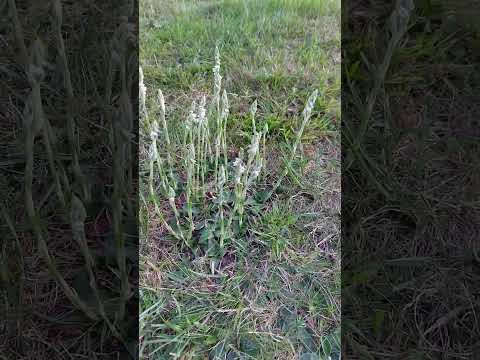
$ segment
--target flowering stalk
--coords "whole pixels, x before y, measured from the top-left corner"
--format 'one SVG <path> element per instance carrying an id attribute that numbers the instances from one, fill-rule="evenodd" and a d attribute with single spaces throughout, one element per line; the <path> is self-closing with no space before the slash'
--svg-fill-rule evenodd
<path id="1" fill-rule="evenodd" d="M 316 100 L 318 96 L 318 90 L 315 90 L 310 96 L 304 109 L 303 114 L 303 120 L 299 130 L 298 129 L 290 158 L 288 161 L 284 171 L 281 175 L 277 180 L 273 188 L 269 193 L 267 197 L 268 199 L 276 191 L 287 174 L 288 174 L 288 170 L 292 163 L 295 157 L 297 149 L 300 143 L 305 128 L 310 121 L 313 108 L 315 104 Z"/>
<path id="2" fill-rule="evenodd" d="M 72 104 L 74 99 L 74 95 L 70 72 L 62 33 L 62 28 L 63 12 L 61 2 L 60 0 L 54 0 L 53 5 L 53 15 L 57 47 L 63 73 L 64 82 L 67 98 L 68 107 L 67 108 L 67 135 L 71 150 L 72 155 L 73 171 L 76 179 L 81 188 L 83 198 L 88 202 L 90 198 L 90 193 L 88 189 L 86 179 L 81 169 L 79 161 L 79 151 L 77 142 L 75 136 L 75 122 L 72 109 Z"/>
<path id="3" fill-rule="evenodd" d="M 176 206 L 175 199 L 176 193 L 175 195 L 175 190 L 170 185 L 168 193 L 168 201 L 172 210 L 174 213 L 176 223 L 178 231 L 182 240 L 186 240 L 185 239 L 180 222 L 180 215 Z"/>
<path id="4" fill-rule="evenodd" d="M 82 311 L 89 318 L 93 320 L 98 320 L 97 316 L 78 295 L 74 289 L 67 283 L 62 275 L 58 270 L 49 252 L 33 201 L 33 182 L 34 148 L 35 138 L 38 132 L 42 130 L 49 160 L 50 168 L 54 177 L 60 202 L 64 205 L 64 200 L 54 162 L 53 157 L 48 130 L 45 125 L 46 121 L 43 111 L 40 90 L 40 84 L 44 77 L 43 64 L 43 49 L 38 39 L 33 44 L 33 50 L 30 63 L 26 63 L 26 70 L 29 81 L 32 88 L 32 94 L 29 101 L 26 105 L 26 117 L 24 117 L 25 145 L 25 175 L 24 184 L 25 202 L 28 218 L 37 239 L 38 248 L 44 259 L 50 272 L 72 304 Z M 17 29 L 17 34 L 23 34 L 22 29 Z M 20 26 L 19 21 L 15 26 Z"/>
<path id="5" fill-rule="evenodd" d="M 242 181 L 244 178 L 244 174 L 246 170 L 243 161 L 243 149 L 241 149 L 239 153 L 239 157 L 234 161 L 233 166 L 235 168 L 234 187 L 234 195 L 235 193 L 234 206 L 229 216 L 228 227 L 229 231 L 232 231 L 232 226 L 233 220 L 236 214 L 242 206 L 241 204 L 243 200 L 243 185 Z"/>
<path id="6" fill-rule="evenodd" d="M 222 105 L 221 122 L 220 126 L 221 136 L 222 149 L 224 158 L 224 167 L 225 171 L 227 171 L 228 159 L 227 146 L 226 135 L 226 131 L 227 121 L 229 113 L 229 104 L 227 94 L 225 90 L 224 89 L 222 96 Z M 228 174 L 225 175 L 228 177 Z M 223 127 L 222 125 L 223 122 Z"/>
<path id="7" fill-rule="evenodd" d="M 199 161 L 197 162 L 198 182 L 198 188 L 202 194 L 205 190 L 205 179 L 207 171 L 207 135 L 208 124 L 206 116 L 206 98 L 207 97 L 203 96 L 200 102 L 198 110 L 198 157 Z"/>
<path id="8" fill-rule="evenodd" d="M 246 168 L 243 174 L 243 178 L 242 183 L 243 183 L 242 190 L 240 194 L 240 200 L 238 208 L 239 216 L 239 223 L 241 227 L 243 223 L 244 204 L 247 196 L 247 192 L 250 184 L 257 178 L 260 172 L 262 166 L 261 161 L 257 161 L 254 166 L 254 161 L 257 157 L 259 152 L 260 133 L 254 133 L 251 144 L 248 150 L 248 156 Z M 251 174 L 251 169 L 253 171 Z M 252 169 L 253 166 L 255 167 Z"/>
<path id="9" fill-rule="evenodd" d="M 142 67 L 139 67 L 139 95 L 140 113 L 144 115 L 145 118 L 148 122 L 148 111 L 146 105 L 146 94 L 147 90 L 145 85 L 144 82 L 144 76 Z"/>
<path id="10" fill-rule="evenodd" d="M 149 152 L 149 184 L 150 196 L 154 204 L 156 213 L 159 217 L 162 223 L 170 234 L 174 237 L 179 240 L 183 240 L 182 236 L 173 229 L 164 218 L 163 213 L 160 207 L 158 200 L 157 195 L 154 188 L 154 168 L 155 156 L 152 148 Z M 151 146 L 153 147 L 153 143 Z"/>
<path id="11" fill-rule="evenodd" d="M 159 88 L 158 93 L 158 102 L 160 110 L 160 120 L 161 120 L 164 132 L 167 149 L 167 157 L 168 171 L 174 190 L 177 186 L 173 173 L 173 163 L 172 159 L 171 154 L 173 154 L 173 150 L 166 121 L 165 112 L 165 106 L 164 97 L 162 92 Z"/>
<path id="12" fill-rule="evenodd" d="M 225 236 L 224 209 L 224 187 L 226 180 L 226 176 L 225 167 L 221 164 L 218 182 L 219 205 L 220 219 L 220 249 L 222 250 L 224 247 Z"/>
<path id="13" fill-rule="evenodd" d="M 192 185 L 194 172 L 195 160 L 195 151 L 193 146 L 188 146 L 188 153 L 186 161 L 187 173 L 186 199 L 186 202 L 190 228 L 188 233 L 187 240 L 190 240 L 192 236 L 195 227 L 193 219 L 192 198 Z"/>

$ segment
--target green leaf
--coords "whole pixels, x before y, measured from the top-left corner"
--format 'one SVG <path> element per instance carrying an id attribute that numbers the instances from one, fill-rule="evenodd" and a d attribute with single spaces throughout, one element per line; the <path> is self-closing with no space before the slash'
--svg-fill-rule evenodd
<path id="1" fill-rule="evenodd" d="M 260 204 L 264 204 L 267 199 L 268 199 L 269 193 L 268 191 L 258 191 L 255 195 L 255 200 Z"/>
<path id="2" fill-rule="evenodd" d="M 240 339 L 240 350 L 244 352 L 246 354 L 250 356 L 255 357 L 257 356 L 259 352 L 258 345 L 254 342 L 252 337 L 250 336 L 242 336 Z"/>

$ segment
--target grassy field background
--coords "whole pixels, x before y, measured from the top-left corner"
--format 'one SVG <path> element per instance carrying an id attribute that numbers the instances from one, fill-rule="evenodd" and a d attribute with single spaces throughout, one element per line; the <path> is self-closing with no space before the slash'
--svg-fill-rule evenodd
<path id="1" fill-rule="evenodd" d="M 145 359 L 325 359 L 338 357 L 340 316 L 340 263 L 339 258 L 340 220 L 340 152 L 339 139 L 340 109 L 340 0 L 195 1 L 145 0 L 140 3 L 140 63 L 145 74 L 148 104 L 152 105 L 157 88 L 165 94 L 168 121 L 181 127 L 192 100 L 211 92 L 213 63 L 215 46 L 219 48 L 222 65 L 221 71 L 231 106 L 228 120 L 229 148 L 234 152 L 247 143 L 251 124 L 248 120 L 250 104 L 257 98 L 259 125 L 267 123 L 270 129 L 267 156 L 268 173 L 275 177 L 282 165 L 287 146 L 291 142 L 307 97 L 315 89 L 319 89 L 319 98 L 314 108 L 312 121 L 304 134 L 301 159 L 296 162 L 284 185 L 256 219 L 247 236 L 226 251 L 216 271 L 212 275 L 207 257 L 192 257 L 168 236 L 147 200 L 141 210 L 141 350 Z M 141 158 L 145 159 L 146 151 L 141 141 Z M 141 178 L 145 173 L 145 164 L 141 163 Z"/>
<path id="2" fill-rule="evenodd" d="M 480 134 L 478 130 L 480 78 L 475 70 L 480 64 L 478 26 L 473 19 L 478 18 L 478 1 L 380 1 L 372 0 L 342 8 L 344 24 L 342 28 L 342 62 L 343 72 L 342 107 L 342 344 L 345 358 L 434 359 L 472 359 L 478 357 L 479 336 L 478 315 L 479 273 L 478 260 L 473 260 L 478 250 L 479 196 L 478 159 Z"/>

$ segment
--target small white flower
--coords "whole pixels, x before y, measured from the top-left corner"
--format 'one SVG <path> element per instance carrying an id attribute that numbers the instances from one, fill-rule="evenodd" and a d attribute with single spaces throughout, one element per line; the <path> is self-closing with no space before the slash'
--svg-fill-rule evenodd
<path id="1" fill-rule="evenodd" d="M 239 184 L 241 181 L 242 176 L 244 173 L 246 169 L 244 165 L 242 160 L 240 158 L 236 158 L 234 162 L 233 161 L 233 165 L 236 169 L 235 176 L 235 184 Z"/>
<path id="2" fill-rule="evenodd" d="M 238 158 L 236 158 L 233 163 L 232 162 L 233 167 L 237 167 L 243 164 L 243 163 L 242 159 Z"/>
<path id="3" fill-rule="evenodd" d="M 195 151 L 194 146 L 193 144 L 189 144 L 187 147 L 187 165 L 189 165 L 190 166 L 195 164 L 196 163 L 195 156 Z"/>
<path id="4" fill-rule="evenodd" d="M 160 108 L 160 109 L 164 115 L 166 111 L 165 108 L 165 103 L 163 94 L 161 90 L 159 88 L 158 93 L 158 95 L 157 95 Z"/>
<path id="5" fill-rule="evenodd" d="M 225 169 L 223 165 L 220 166 L 218 182 L 220 188 L 224 188 L 223 187 L 226 181 Z"/>
<path id="6" fill-rule="evenodd" d="M 206 107 L 205 109 L 206 103 L 206 98 L 204 94 L 199 104 L 198 110 L 197 123 L 201 125 L 204 125 L 206 122 Z"/>
<path id="7" fill-rule="evenodd" d="M 150 136 L 152 140 L 154 140 L 158 139 L 159 133 L 159 126 L 157 121 L 155 119 L 152 123 L 150 132 Z"/>
<path id="8" fill-rule="evenodd" d="M 175 193 L 174 189 L 170 186 L 169 185 L 168 196 L 169 200 L 172 204 L 174 202 L 175 198 Z"/>
<path id="9" fill-rule="evenodd" d="M 229 104 L 227 94 L 225 90 L 224 89 L 222 96 L 222 116 L 221 114 L 222 119 L 226 119 L 228 117 L 229 111 Z"/>
<path id="10" fill-rule="evenodd" d="M 144 77 L 142 67 L 139 67 L 139 99 L 141 106 L 142 110 L 145 111 L 146 109 L 146 94 L 147 90 L 145 85 L 144 82 Z"/>
<path id="11" fill-rule="evenodd" d="M 304 118 L 310 118 L 311 114 L 318 96 L 318 90 L 315 90 L 310 96 L 307 101 L 307 103 L 305 107 L 303 112 Z"/>
<path id="12" fill-rule="evenodd" d="M 262 162 L 261 160 L 256 162 L 254 168 L 253 167 L 251 178 L 252 176 L 252 180 L 255 180 L 260 174 L 262 167 Z"/>
<path id="13" fill-rule="evenodd" d="M 194 100 L 191 105 L 189 113 L 187 117 L 185 127 L 186 125 L 187 130 L 190 130 L 196 122 L 196 116 L 195 112 L 196 104 Z"/>
<path id="14" fill-rule="evenodd" d="M 222 78 L 220 74 L 220 56 L 218 48 L 218 46 L 216 46 L 215 53 L 215 64 L 213 68 L 214 80 L 214 93 L 216 100 L 220 96 L 221 82 Z"/>
<path id="15" fill-rule="evenodd" d="M 259 135 L 258 133 L 253 136 L 251 144 L 248 151 L 251 157 L 255 156 L 258 152 L 259 148 L 260 137 L 260 133 Z"/>
<path id="16" fill-rule="evenodd" d="M 151 143 L 148 149 L 148 157 L 151 161 L 155 160 L 156 154 L 156 152 L 155 143 Z"/>

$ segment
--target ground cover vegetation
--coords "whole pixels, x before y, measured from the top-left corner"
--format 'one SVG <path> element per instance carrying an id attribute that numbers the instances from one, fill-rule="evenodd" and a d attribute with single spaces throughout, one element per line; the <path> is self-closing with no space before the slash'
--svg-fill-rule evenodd
<path id="1" fill-rule="evenodd" d="M 342 341 L 345 356 L 366 359 L 471 359 L 478 355 L 478 279 L 478 232 L 479 216 L 478 169 L 479 139 L 478 122 L 480 111 L 478 94 L 480 79 L 477 70 L 479 63 L 478 12 L 478 1 L 425 1 L 393 1 L 345 2 L 342 31 L 343 66 L 342 77 L 342 305 Z"/>
<path id="2" fill-rule="evenodd" d="M 141 181 L 140 238 L 140 355 L 146 359 L 324 359 L 339 357 L 340 293 L 339 273 L 340 197 L 339 131 L 340 115 L 340 4 L 336 1 L 163 1 L 140 2 L 140 177 Z"/>
<path id="3" fill-rule="evenodd" d="M 137 127 L 135 120 L 138 58 L 134 25 L 127 18 L 138 13 L 135 1 L 91 3 L 87 2 L 0 0 L 0 80 L 0 117 L 1 147 L 0 164 L 1 200 L 0 317 L 0 359 L 106 359 L 135 356 L 137 346 L 138 302 L 136 291 L 138 287 L 137 209 L 134 197 L 137 172 L 135 148 L 132 143 Z"/>

